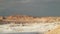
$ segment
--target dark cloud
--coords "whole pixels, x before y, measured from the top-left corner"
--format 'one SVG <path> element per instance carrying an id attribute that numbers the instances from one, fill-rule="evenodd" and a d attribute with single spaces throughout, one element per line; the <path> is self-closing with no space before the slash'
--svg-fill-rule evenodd
<path id="1" fill-rule="evenodd" d="M 0 0 L 0 15 L 5 15 L 3 16 L 7 15 L 11 15 L 16 13 L 17 14 L 23 14 L 36 16 L 60 16 L 59 13 L 60 15 L 60 0 Z"/>

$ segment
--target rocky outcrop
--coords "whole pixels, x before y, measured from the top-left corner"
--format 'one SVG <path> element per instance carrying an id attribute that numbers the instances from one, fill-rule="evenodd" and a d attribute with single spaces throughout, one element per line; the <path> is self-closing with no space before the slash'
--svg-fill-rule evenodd
<path id="1" fill-rule="evenodd" d="M 12 16 L 3 16 L 5 17 L 1 16 L 0 17 L 0 23 L 49 23 L 56 22 L 60 22 L 60 17 L 35 17 L 23 15 L 16 15 Z"/>

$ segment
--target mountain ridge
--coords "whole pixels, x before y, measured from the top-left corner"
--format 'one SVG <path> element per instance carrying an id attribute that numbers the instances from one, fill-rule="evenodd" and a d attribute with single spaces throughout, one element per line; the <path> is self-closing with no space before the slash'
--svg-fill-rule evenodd
<path id="1" fill-rule="evenodd" d="M 0 16 L 0 22 L 13 23 L 11 22 L 16 23 L 49 23 L 56 22 L 60 22 L 60 17 L 52 17 L 54 16 L 48 17 L 50 16 L 42 17 L 37 17 L 24 15 L 13 15 L 11 16 Z"/>

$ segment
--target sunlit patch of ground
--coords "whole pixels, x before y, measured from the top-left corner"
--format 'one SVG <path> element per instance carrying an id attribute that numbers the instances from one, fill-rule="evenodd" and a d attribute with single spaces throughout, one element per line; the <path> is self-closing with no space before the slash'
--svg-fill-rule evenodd
<path id="1" fill-rule="evenodd" d="M 8 24 L 0 25 L 0 32 L 2 33 L 6 33 L 19 32 L 47 32 L 48 31 L 56 28 L 56 25 L 57 27 L 60 23 L 38 23 L 40 24 L 35 23 L 33 24 L 23 24 L 25 25 L 21 24 Z"/>

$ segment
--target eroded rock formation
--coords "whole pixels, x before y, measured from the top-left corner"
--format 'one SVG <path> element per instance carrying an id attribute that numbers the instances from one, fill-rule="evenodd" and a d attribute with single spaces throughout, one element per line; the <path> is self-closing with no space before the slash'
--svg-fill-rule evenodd
<path id="1" fill-rule="evenodd" d="M 35 22 L 40 23 L 49 23 L 56 22 L 60 22 L 60 17 L 35 17 L 23 15 L 16 15 L 12 16 L 4 16 L 6 17 L 0 16 L 0 23 L 37 23 Z"/>

